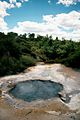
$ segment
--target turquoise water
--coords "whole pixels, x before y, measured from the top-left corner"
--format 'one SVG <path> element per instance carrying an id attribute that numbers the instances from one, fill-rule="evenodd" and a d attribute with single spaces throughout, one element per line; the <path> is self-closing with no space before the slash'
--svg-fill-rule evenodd
<path id="1" fill-rule="evenodd" d="M 11 88 L 10 93 L 15 97 L 21 99 L 25 101 L 30 102 L 37 100 L 42 100 L 43 98 L 43 100 L 47 99 L 51 99 L 51 98 L 59 96 L 58 95 L 58 91 L 59 93 L 62 89 L 63 91 L 63 86 L 61 84 L 54 82 L 53 82 L 49 80 L 45 81 L 47 80 L 28 80 L 30 81 L 21 82 L 16 84 L 16 85 L 12 90 Z"/>

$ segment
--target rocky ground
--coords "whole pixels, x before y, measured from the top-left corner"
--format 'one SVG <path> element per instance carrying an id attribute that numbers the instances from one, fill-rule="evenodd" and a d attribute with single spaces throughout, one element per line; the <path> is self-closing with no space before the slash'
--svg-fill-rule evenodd
<path id="1" fill-rule="evenodd" d="M 51 64 L 44 65 L 38 64 L 37 66 L 31 67 L 24 71 L 25 72 L 17 75 L 16 75 L 4 77 L 0 78 L 0 89 L 1 93 L 0 102 L 0 120 L 80 120 L 80 72 L 74 70 L 70 68 L 64 66 L 60 64 Z M 21 100 L 18 100 L 14 98 L 8 94 L 8 90 L 12 87 L 18 82 L 21 81 L 30 80 L 33 79 L 50 80 L 63 84 L 64 88 L 64 89 L 61 94 L 62 94 L 63 99 L 61 100 L 61 98 L 57 98 L 49 100 L 44 101 L 44 100 L 32 102 L 31 103 L 25 102 Z M 66 99 L 65 96 L 65 95 L 69 95 L 67 96 L 70 97 L 70 101 L 66 103 L 64 100 Z"/>

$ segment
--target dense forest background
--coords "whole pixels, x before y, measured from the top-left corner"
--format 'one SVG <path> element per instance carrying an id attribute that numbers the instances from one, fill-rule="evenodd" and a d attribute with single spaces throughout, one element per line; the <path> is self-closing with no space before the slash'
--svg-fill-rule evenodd
<path id="1" fill-rule="evenodd" d="M 7 35 L 3 33 L 0 33 L 0 76 L 9 75 L 18 73 L 22 71 L 26 68 L 30 66 L 34 65 L 38 62 L 53 63 L 61 63 L 67 66 L 69 66 L 75 68 L 80 68 L 80 42 L 75 42 L 71 40 L 64 40 L 66 39 L 59 40 L 57 36 L 55 40 L 51 36 L 45 35 L 47 36 L 42 36 L 38 35 L 36 38 L 34 33 L 33 33 L 26 35 L 27 34 L 21 35 L 16 34 L 18 33 L 9 32 L 11 33 L 7 33 Z"/>

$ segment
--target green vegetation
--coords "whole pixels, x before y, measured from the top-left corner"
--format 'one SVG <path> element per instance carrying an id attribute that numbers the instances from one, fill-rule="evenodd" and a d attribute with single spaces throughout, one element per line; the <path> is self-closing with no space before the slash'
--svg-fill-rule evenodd
<path id="1" fill-rule="evenodd" d="M 64 40 L 66 39 L 59 40 L 57 36 L 55 40 L 53 40 L 51 36 L 46 35 L 45 37 L 43 36 L 38 35 L 36 38 L 34 33 L 26 35 L 27 34 L 22 35 L 18 35 L 17 33 L 10 32 L 9 34 L 8 32 L 6 36 L 4 33 L 0 33 L 0 76 L 1 76 L 7 75 L 14 74 L 18 73 L 22 71 L 26 68 L 28 67 L 36 64 L 36 62 L 38 62 L 42 61 L 46 63 L 61 63 L 66 65 L 67 66 L 73 67 L 76 68 L 80 68 L 80 42 L 74 42 L 70 40 Z"/>

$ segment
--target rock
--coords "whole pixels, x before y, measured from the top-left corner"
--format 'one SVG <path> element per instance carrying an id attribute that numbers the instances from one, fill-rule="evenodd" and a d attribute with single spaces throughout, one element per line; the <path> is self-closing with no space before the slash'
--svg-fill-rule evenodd
<path id="1" fill-rule="evenodd" d="M 0 89 L 2 86 L 3 82 L 0 82 Z"/>
<path id="2" fill-rule="evenodd" d="M 15 83 L 14 85 L 10 80 L 8 86 L 10 88 L 14 88 L 15 87 Z"/>
<path id="3" fill-rule="evenodd" d="M 49 114 L 60 115 L 61 113 L 62 112 L 51 111 L 47 111 L 45 112 Z"/>
<path id="4" fill-rule="evenodd" d="M 0 98 L 2 95 L 2 90 L 0 88 Z"/>
<path id="5" fill-rule="evenodd" d="M 9 81 L 7 82 L 10 84 L 13 82 Z"/>
<path id="6" fill-rule="evenodd" d="M 6 92 L 7 91 L 2 91 L 2 95 L 5 96 Z"/>
<path id="7" fill-rule="evenodd" d="M 58 93 L 59 97 L 63 102 L 68 103 L 70 102 L 71 97 L 69 97 L 69 95 L 63 92 L 60 92 Z"/>
<path id="8" fill-rule="evenodd" d="M 63 91 L 58 93 L 59 97 L 63 99 L 64 101 L 66 97 L 66 93 Z"/>
<path id="9" fill-rule="evenodd" d="M 46 113 L 54 115 L 60 115 L 61 113 L 62 112 L 50 111 L 46 111 Z"/>

